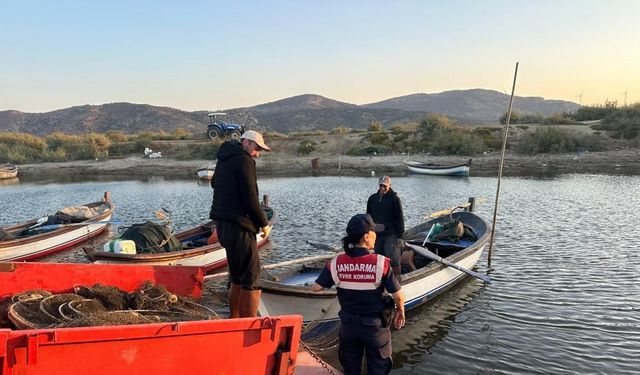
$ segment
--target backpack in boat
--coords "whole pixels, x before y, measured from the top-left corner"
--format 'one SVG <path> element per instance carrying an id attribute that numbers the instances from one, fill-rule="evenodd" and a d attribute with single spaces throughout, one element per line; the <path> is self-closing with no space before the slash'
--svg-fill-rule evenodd
<path id="1" fill-rule="evenodd" d="M 441 231 L 431 236 L 430 239 L 433 241 L 447 240 L 451 242 L 455 242 L 461 239 L 464 239 L 473 241 L 477 240 L 477 236 L 469 225 L 465 224 L 458 219 L 451 219 L 441 223 Z"/>
<path id="2" fill-rule="evenodd" d="M 140 254 L 147 253 L 161 253 L 182 250 L 182 244 L 163 226 L 150 221 L 148 221 L 142 224 L 134 224 L 122 233 L 119 239 L 135 241 L 136 247 L 136 253 Z"/>
<path id="3" fill-rule="evenodd" d="M 46 225 L 66 224 L 73 223 L 78 223 L 86 220 L 85 218 L 81 218 L 59 211 L 52 215 L 47 217 L 47 221 L 43 224 Z"/>
<path id="4" fill-rule="evenodd" d="M 452 242 L 456 241 L 462 237 L 464 233 L 464 227 L 463 223 L 459 220 L 446 220 L 440 224 L 440 231 L 434 234 L 429 239 L 433 241 L 447 240 Z"/>

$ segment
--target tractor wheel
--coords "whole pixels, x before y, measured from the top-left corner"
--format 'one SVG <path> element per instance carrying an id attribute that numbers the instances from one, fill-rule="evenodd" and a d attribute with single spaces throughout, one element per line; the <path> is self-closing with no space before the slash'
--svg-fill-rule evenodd
<path id="1" fill-rule="evenodd" d="M 215 128 L 210 128 L 208 131 L 208 135 L 211 140 L 217 139 L 222 137 L 222 135 L 219 129 Z"/>
<path id="2" fill-rule="evenodd" d="M 234 130 L 229 134 L 229 138 L 237 140 L 239 140 L 241 136 L 240 132 L 236 130 Z"/>

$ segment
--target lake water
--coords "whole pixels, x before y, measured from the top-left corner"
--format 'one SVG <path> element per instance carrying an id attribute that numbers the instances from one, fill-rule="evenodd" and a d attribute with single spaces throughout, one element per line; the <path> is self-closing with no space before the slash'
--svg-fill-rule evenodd
<path id="1" fill-rule="evenodd" d="M 409 313 L 407 327 L 393 333 L 394 373 L 437 374 L 451 373 L 462 374 L 619 374 L 640 372 L 640 260 L 639 254 L 640 220 L 634 213 L 640 206 L 640 176 L 569 175 L 552 179 L 506 178 L 502 183 L 491 271 L 487 269 L 487 251 L 481 259 L 476 270 L 490 273 L 494 284 L 486 285 L 475 279 L 469 278 L 443 296 Z M 117 206 L 116 217 L 128 224 L 154 218 L 153 213 L 162 207 L 172 211 L 176 229 L 180 230 L 207 220 L 212 189 L 195 181 L 171 181 L 157 178 L 149 181 L 79 182 L 69 183 L 45 182 L 0 186 L 0 226 L 55 212 L 60 207 L 98 200 L 104 191 L 110 191 Z M 308 177 L 258 180 L 261 194 L 268 194 L 279 219 L 272 233 L 272 246 L 262 254 L 264 263 L 272 263 L 319 253 L 304 242 L 310 240 L 337 245 L 350 216 L 364 211 L 367 197 L 376 190 L 377 177 Z M 471 196 L 488 198 L 476 210 L 491 223 L 497 179 L 476 177 L 465 179 L 422 176 L 393 178 L 393 187 L 403 200 L 407 228 L 418 224 L 423 214 L 464 203 Z M 47 261 L 68 262 L 88 262 L 76 248 L 48 257 Z M 335 357 L 329 352 L 322 354 L 335 364 Z M 106 235 L 92 242 L 97 245 L 106 240 Z"/>

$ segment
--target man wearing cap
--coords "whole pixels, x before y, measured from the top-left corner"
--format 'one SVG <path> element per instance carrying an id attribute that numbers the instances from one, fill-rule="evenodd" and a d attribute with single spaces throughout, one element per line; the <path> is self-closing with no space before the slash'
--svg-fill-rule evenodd
<path id="1" fill-rule="evenodd" d="M 399 276 L 401 272 L 400 263 L 400 253 L 401 249 L 397 247 L 397 240 L 402 238 L 404 231 L 404 224 L 403 211 L 401 201 L 397 194 L 391 187 L 391 180 L 389 176 L 381 176 L 378 181 L 379 190 L 368 198 L 366 213 L 371 215 L 374 221 L 378 223 L 382 223 L 385 227 L 384 232 L 380 233 L 375 244 L 375 252 L 383 255 L 391 259 L 391 265 L 396 276 Z"/>
<path id="2" fill-rule="evenodd" d="M 392 295 L 397 308 L 393 315 L 390 323 L 399 329 L 405 325 L 404 306 L 404 299 L 401 288 L 390 267 L 390 259 L 372 252 L 376 239 L 376 232 L 384 231 L 384 225 L 376 224 L 369 214 L 359 214 L 351 218 L 346 229 L 347 235 L 342 240 L 345 253 L 336 256 L 327 264 L 311 287 L 312 291 L 316 292 L 336 286 L 338 301 L 341 308 L 339 315 L 341 321 L 339 337 L 339 359 L 345 375 L 360 375 L 362 371 L 362 358 L 365 354 L 367 361 L 367 374 L 388 374 L 392 366 L 392 355 L 390 325 L 383 325 L 382 312 L 384 308 L 382 297 L 385 290 Z"/>
<path id="3" fill-rule="evenodd" d="M 260 133 L 250 130 L 241 135 L 241 140 L 225 141 L 218 150 L 216 169 L 212 186 L 214 190 L 210 218 L 217 221 L 216 230 L 219 241 L 226 251 L 231 284 L 229 294 L 230 318 L 256 316 L 261 292 L 258 288 L 260 273 L 260 266 L 257 248 L 256 235 L 261 229 L 265 237 L 269 235 L 270 229 L 267 218 L 260 205 L 256 175 L 256 160 L 262 151 L 271 151 Z"/>

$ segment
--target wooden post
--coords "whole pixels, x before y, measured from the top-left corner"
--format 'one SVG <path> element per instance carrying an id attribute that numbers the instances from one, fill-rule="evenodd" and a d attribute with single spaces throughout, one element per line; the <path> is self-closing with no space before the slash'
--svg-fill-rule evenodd
<path id="1" fill-rule="evenodd" d="M 466 211 L 473 212 L 475 211 L 476 198 L 474 197 L 469 197 L 468 202 L 469 204 L 467 208 L 466 207 Z"/>
<path id="2" fill-rule="evenodd" d="M 491 267 L 492 250 L 494 238 L 497 213 L 500 189 L 501 178 L 503 169 L 504 159 L 511 114 L 513 99 L 515 90 L 518 67 L 519 62 L 516 62 L 514 77 L 513 82 L 512 91 L 509 103 L 504 133 L 502 149 L 500 162 L 499 167 L 499 173 L 498 177 L 495 201 L 491 231 L 488 255 L 488 267 Z"/>
<path id="3" fill-rule="evenodd" d="M 264 194 L 263 196 L 263 200 L 262 204 L 266 206 L 270 205 L 269 204 L 269 198 L 267 194 Z"/>

